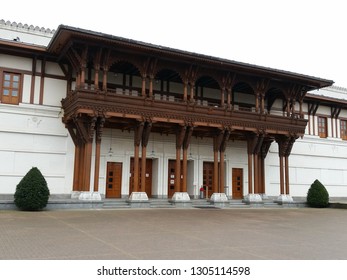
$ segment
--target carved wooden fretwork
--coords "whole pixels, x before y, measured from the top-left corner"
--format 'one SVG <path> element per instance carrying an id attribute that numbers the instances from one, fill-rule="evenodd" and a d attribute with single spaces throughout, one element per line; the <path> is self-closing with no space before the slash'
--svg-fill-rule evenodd
<path id="1" fill-rule="evenodd" d="M 265 159 L 267 155 L 271 145 L 274 139 L 270 138 L 265 138 L 262 144 L 260 152 L 260 155 L 263 160 Z"/>
<path id="2" fill-rule="evenodd" d="M 190 144 L 191 137 L 193 132 L 194 128 L 193 126 L 187 126 L 187 128 L 183 143 L 183 149 L 186 150 L 187 150 Z"/>
<path id="3" fill-rule="evenodd" d="M 177 127 L 176 136 L 176 149 L 181 149 L 185 138 L 187 127 L 186 125 L 181 125 Z"/>
<path id="4" fill-rule="evenodd" d="M 135 127 L 134 144 L 136 146 L 140 146 L 142 138 L 144 128 L 145 124 L 145 122 L 141 121 L 142 122 L 137 122 Z"/>
<path id="5" fill-rule="evenodd" d="M 279 156 L 282 157 L 289 157 L 290 154 L 294 143 L 297 138 L 298 138 L 297 135 L 293 135 L 287 136 L 282 135 L 276 137 L 276 142 L 278 143 L 279 149 Z"/>
<path id="6" fill-rule="evenodd" d="M 146 121 L 144 125 L 143 133 L 142 138 L 142 145 L 143 147 L 147 147 L 148 143 L 151 130 L 152 126 L 152 123 Z"/>

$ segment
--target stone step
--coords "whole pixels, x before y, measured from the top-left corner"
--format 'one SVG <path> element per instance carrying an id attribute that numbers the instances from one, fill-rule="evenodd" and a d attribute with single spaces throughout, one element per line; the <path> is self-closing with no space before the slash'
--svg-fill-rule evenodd
<path id="1" fill-rule="evenodd" d="M 150 208 L 175 208 L 175 206 L 170 203 L 167 199 L 153 199 L 155 200 L 150 200 Z"/>
<path id="2" fill-rule="evenodd" d="M 111 201 L 105 201 L 103 204 L 103 209 L 108 209 L 125 208 L 130 208 L 130 205 L 124 200 L 113 200 Z"/>

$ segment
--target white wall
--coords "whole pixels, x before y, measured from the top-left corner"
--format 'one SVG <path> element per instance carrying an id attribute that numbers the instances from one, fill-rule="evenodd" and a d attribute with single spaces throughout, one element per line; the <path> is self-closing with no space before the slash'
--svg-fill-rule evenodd
<path id="1" fill-rule="evenodd" d="M 13 194 L 17 185 L 23 176 L 34 166 L 39 168 L 47 180 L 51 193 L 66 193 L 71 191 L 72 181 L 73 159 L 73 144 L 59 116 L 60 108 L 21 104 L 17 106 L 12 106 L 0 104 L 0 117 L 2 121 L 0 133 L 0 193 L 5 194 Z"/>

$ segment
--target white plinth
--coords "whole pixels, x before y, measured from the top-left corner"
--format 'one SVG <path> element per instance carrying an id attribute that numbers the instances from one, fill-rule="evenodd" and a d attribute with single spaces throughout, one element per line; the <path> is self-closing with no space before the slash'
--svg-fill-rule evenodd
<path id="1" fill-rule="evenodd" d="M 293 198 L 289 195 L 287 195 L 281 194 L 283 195 L 279 195 L 277 199 L 276 198 L 275 202 L 283 204 L 284 203 L 292 203 L 294 202 Z"/>
<path id="2" fill-rule="evenodd" d="M 174 202 L 183 202 L 190 201 L 190 198 L 188 193 L 186 192 L 175 192 L 171 200 Z"/>
<path id="3" fill-rule="evenodd" d="M 132 192 L 128 200 L 131 202 L 140 202 L 147 201 L 149 200 L 147 195 L 146 192 Z"/>
<path id="4" fill-rule="evenodd" d="M 244 197 L 243 201 L 247 203 L 260 203 L 262 202 L 262 198 L 260 194 L 249 194 Z"/>
<path id="5" fill-rule="evenodd" d="M 214 202 L 219 203 L 227 202 L 228 200 L 228 199 L 225 193 L 213 193 L 211 197 L 210 196 L 210 201 Z"/>
<path id="6" fill-rule="evenodd" d="M 81 192 L 78 197 L 79 200 L 97 201 L 101 201 L 102 199 L 100 193 L 96 192 Z"/>
<path id="7" fill-rule="evenodd" d="M 71 194 L 71 199 L 79 199 L 79 197 L 81 193 L 80 191 L 73 191 Z"/>

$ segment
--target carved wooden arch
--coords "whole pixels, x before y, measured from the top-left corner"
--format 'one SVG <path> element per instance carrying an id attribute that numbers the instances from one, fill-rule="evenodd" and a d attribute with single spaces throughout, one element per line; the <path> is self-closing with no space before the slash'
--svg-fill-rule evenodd
<path id="1" fill-rule="evenodd" d="M 109 61 L 109 69 L 113 66 L 117 64 L 117 63 L 124 62 L 128 63 L 134 66 L 138 71 L 141 76 L 144 71 L 144 67 L 145 66 L 141 65 L 141 60 L 132 56 L 121 54 L 122 55 L 117 55 L 111 54 Z"/>
<path id="2" fill-rule="evenodd" d="M 238 85 L 242 85 L 243 84 L 249 87 L 252 91 L 252 95 L 254 98 L 255 101 L 256 99 L 256 91 L 252 85 L 248 83 L 243 81 L 244 80 L 239 80 L 235 81 L 231 89 L 233 96 L 235 93 L 235 89 Z"/>
<path id="3" fill-rule="evenodd" d="M 220 90 L 221 89 L 223 88 L 222 78 L 222 74 L 217 72 L 218 71 L 211 71 L 204 69 L 202 69 L 200 68 L 197 74 L 196 78 L 195 83 L 200 79 L 204 77 L 207 77 L 212 78 L 218 85 Z"/>
<path id="4" fill-rule="evenodd" d="M 253 92 L 254 96 L 256 93 L 256 84 L 252 81 L 249 79 L 237 76 L 234 81 L 234 84 L 232 86 L 232 92 L 234 92 L 234 88 L 238 85 L 241 84 L 245 84 L 251 88 Z"/>
<path id="5" fill-rule="evenodd" d="M 157 77 L 158 74 L 165 70 L 168 70 L 173 72 L 171 73 L 176 73 L 181 81 L 183 85 L 182 73 L 178 72 L 177 70 L 172 68 L 173 67 L 165 67 L 163 64 L 163 67 L 158 69 L 157 67 L 156 71 L 156 73 L 155 71 L 154 77 Z"/>
<path id="6" fill-rule="evenodd" d="M 154 74 L 154 78 L 160 72 L 164 70 L 170 70 L 178 74 L 183 84 L 185 78 L 184 71 L 185 68 L 174 63 L 168 63 L 164 61 L 160 60 L 158 60 Z"/>
<path id="7" fill-rule="evenodd" d="M 265 98 L 267 101 L 267 110 L 270 111 L 273 105 L 278 98 L 279 98 L 285 101 L 286 97 L 284 90 L 278 87 L 270 87 L 265 93 Z M 276 91 L 280 92 L 277 95 Z M 271 93 L 273 92 L 274 94 Z"/>

